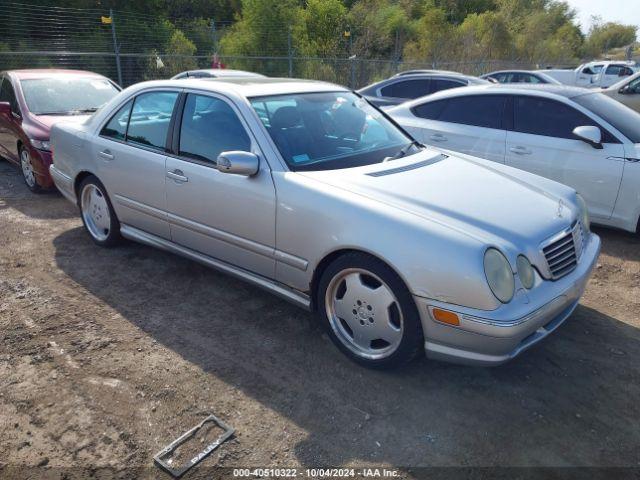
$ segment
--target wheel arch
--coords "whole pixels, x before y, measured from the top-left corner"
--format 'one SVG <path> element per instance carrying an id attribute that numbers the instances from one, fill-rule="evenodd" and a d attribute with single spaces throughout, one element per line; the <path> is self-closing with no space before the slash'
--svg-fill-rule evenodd
<path id="1" fill-rule="evenodd" d="M 323 257 L 316 265 L 310 283 L 310 293 L 311 307 L 312 311 L 317 311 L 318 301 L 318 289 L 320 281 L 324 272 L 331 263 L 342 256 L 352 253 L 360 253 L 371 257 L 383 263 L 393 271 L 400 279 L 411 293 L 411 290 L 404 276 L 392 265 L 384 258 L 370 251 L 352 247 L 349 248 L 343 247 L 330 252 Z"/>
<path id="2" fill-rule="evenodd" d="M 79 203 L 79 191 L 78 191 L 81 183 L 85 179 L 90 176 L 95 176 L 97 179 L 97 176 L 91 172 L 89 171 L 83 170 L 78 173 L 74 179 L 73 190 L 77 200 Z"/>

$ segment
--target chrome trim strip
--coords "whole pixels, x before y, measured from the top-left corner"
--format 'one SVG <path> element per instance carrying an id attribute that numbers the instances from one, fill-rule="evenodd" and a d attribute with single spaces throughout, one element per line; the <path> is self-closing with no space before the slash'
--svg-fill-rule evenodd
<path id="1" fill-rule="evenodd" d="M 304 259 L 282 251 L 275 249 L 274 256 L 275 260 L 286 264 L 299 269 L 306 272 L 308 265 L 308 261 Z"/>
<path id="2" fill-rule="evenodd" d="M 169 241 L 145 232 L 125 224 L 121 224 L 121 231 L 122 236 L 131 240 L 136 241 L 180 255 L 248 282 L 273 293 L 278 296 L 298 306 L 310 311 L 311 309 L 311 302 L 309 296 L 301 292 L 290 288 L 275 281 L 205 255 L 175 244 Z"/>
<path id="3" fill-rule="evenodd" d="M 228 243 L 246 250 L 289 265 L 304 271 L 306 271 L 309 262 L 304 259 L 273 248 L 269 246 L 211 227 L 184 218 L 168 212 L 167 216 L 170 223 L 207 236 L 214 239 Z"/>
<path id="4" fill-rule="evenodd" d="M 167 213 L 167 217 L 170 223 L 177 226 L 182 227 L 197 233 L 228 243 L 269 258 L 274 258 L 274 248 L 272 247 L 237 236 L 225 231 L 214 228 L 176 215 L 171 213 Z"/>
<path id="5" fill-rule="evenodd" d="M 117 202 L 119 204 L 123 206 L 162 220 L 167 221 L 167 213 L 161 210 L 141 203 L 120 195 L 115 194 L 114 198 Z"/>

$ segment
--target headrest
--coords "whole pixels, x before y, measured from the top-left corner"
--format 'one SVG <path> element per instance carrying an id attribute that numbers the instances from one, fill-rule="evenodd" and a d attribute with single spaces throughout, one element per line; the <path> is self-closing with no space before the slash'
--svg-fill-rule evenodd
<path id="1" fill-rule="evenodd" d="M 292 106 L 286 106 L 278 109 L 273 116 L 272 121 L 272 127 L 280 129 L 285 128 L 289 128 L 301 125 L 302 123 L 302 119 L 299 113 L 297 108 Z"/>

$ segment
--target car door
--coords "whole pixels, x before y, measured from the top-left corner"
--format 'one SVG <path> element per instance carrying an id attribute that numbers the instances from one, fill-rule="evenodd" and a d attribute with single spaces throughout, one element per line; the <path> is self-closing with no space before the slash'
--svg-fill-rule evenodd
<path id="1" fill-rule="evenodd" d="M 635 111 L 640 112 L 640 77 L 637 77 L 629 82 L 629 83 L 622 88 L 615 92 L 612 97 L 624 104 Z"/>
<path id="2" fill-rule="evenodd" d="M 506 95 L 465 95 L 427 103 L 413 107 L 414 116 L 427 120 L 421 123 L 419 131 L 414 131 L 424 143 L 502 163 L 504 163 L 505 153 L 506 132 L 503 123 L 503 117 L 506 106 Z"/>
<path id="3" fill-rule="evenodd" d="M 624 149 L 622 143 L 593 119 L 574 107 L 558 100 L 532 96 L 515 96 L 513 104 L 513 126 L 507 133 L 507 142 L 506 163 L 511 166 L 525 170 L 551 179 L 572 187 L 578 191 L 585 199 L 593 216 L 605 219 L 611 216 L 616 199 L 623 172 Z M 602 130 L 603 148 L 597 149 L 576 137 L 572 132 L 577 126 L 597 126 Z"/>
<path id="4" fill-rule="evenodd" d="M 19 161 L 19 153 L 17 147 L 22 120 L 21 114 L 13 86 L 9 77 L 5 76 L 1 79 L 0 92 L 0 102 L 8 102 L 11 107 L 11 114 L 0 115 L 0 156 L 4 157 L 16 163 Z"/>
<path id="5" fill-rule="evenodd" d="M 166 194 L 172 240 L 180 245 L 258 274 L 273 278 L 275 273 L 275 223 L 276 201 L 275 189 L 268 164 L 262 159 L 258 173 L 250 177 L 219 172 L 216 168 L 216 161 L 219 154 L 226 151 L 248 151 L 261 155 L 256 142 L 235 106 L 226 99 L 220 96 L 191 92 L 186 95 L 176 128 L 172 154 L 167 158 L 166 171 Z"/>
<path id="6" fill-rule="evenodd" d="M 629 68 L 623 65 L 614 64 L 608 66 L 604 71 L 601 78 L 599 87 L 606 88 L 618 82 L 623 78 L 632 75 L 633 71 Z"/>
<path id="7" fill-rule="evenodd" d="M 105 186 L 121 223 L 167 239 L 171 238 L 166 210 L 165 187 L 165 171 L 167 139 L 173 111 L 179 95 L 179 90 L 159 90 L 140 93 L 121 107 L 102 128 L 94 144 L 94 152 L 98 168 L 98 177 Z"/>
<path id="8" fill-rule="evenodd" d="M 593 80 L 596 75 L 602 71 L 603 65 L 601 64 L 597 64 L 593 65 L 587 65 L 582 68 L 579 72 L 576 78 L 576 86 L 584 87 L 588 88 L 592 86 Z"/>

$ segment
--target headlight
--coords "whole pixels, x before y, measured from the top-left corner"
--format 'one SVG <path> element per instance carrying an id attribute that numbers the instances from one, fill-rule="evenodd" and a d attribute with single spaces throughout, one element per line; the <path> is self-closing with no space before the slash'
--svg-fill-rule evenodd
<path id="1" fill-rule="evenodd" d="M 583 197 L 579 194 L 577 194 L 577 203 L 579 207 L 582 224 L 586 230 L 590 230 L 590 222 L 587 205 Z"/>
<path id="2" fill-rule="evenodd" d="M 517 267 L 518 275 L 523 286 L 527 289 L 531 289 L 534 285 L 535 277 L 534 270 L 528 259 L 524 255 L 519 255 L 517 259 Z"/>
<path id="3" fill-rule="evenodd" d="M 484 267 L 485 273 L 489 286 L 496 298 L 503 303 L 507 303 L 513 298 L 515 286 L 514 276 L 509 263 L 505 256 L 497 250 L 493 248 L 489 248 L 485 253 L 484 258 Z"/>
<path id="4" fill-rule="evenodd" d="M 32 146 L 39 150 L 48 151 L 50 151 L 50 141 L 46 141 L 34 139 L 30 139 L 30 142 Z"/>

